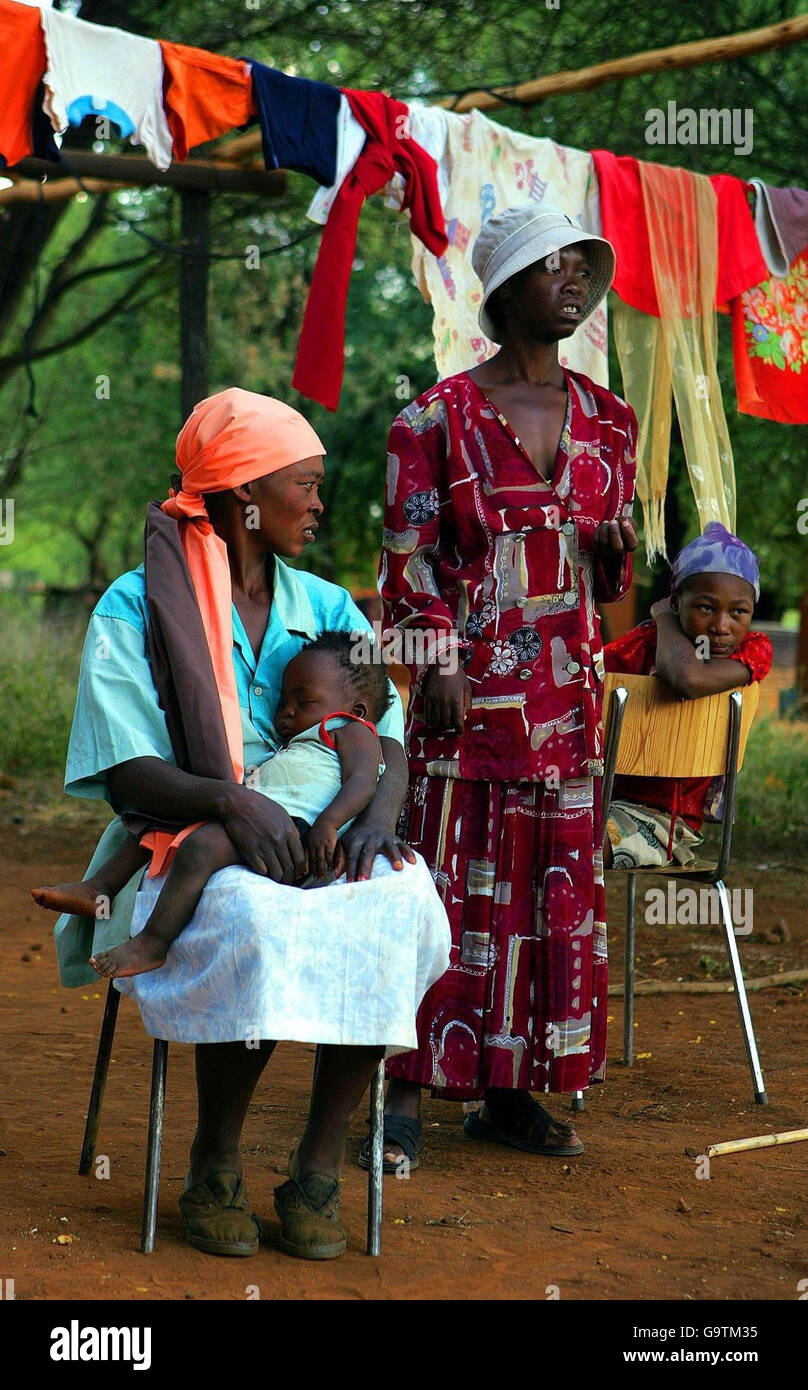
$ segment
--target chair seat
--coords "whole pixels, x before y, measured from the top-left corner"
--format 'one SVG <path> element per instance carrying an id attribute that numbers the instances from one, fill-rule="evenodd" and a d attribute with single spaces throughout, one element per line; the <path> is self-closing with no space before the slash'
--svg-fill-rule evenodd
<path id="1" fill-rule="evenodd" d="M 714 883 L 718 881 L 718 862 L 706 862 L 693 865 L 678 865 L 670 864 L 663 866 L 642 866 L 616 869 L 612 867 L 606 871 L 610 874 L 625 875 L 647 874 L 652 875 L 660 875 L 668 877 L 690 877 Z"/>

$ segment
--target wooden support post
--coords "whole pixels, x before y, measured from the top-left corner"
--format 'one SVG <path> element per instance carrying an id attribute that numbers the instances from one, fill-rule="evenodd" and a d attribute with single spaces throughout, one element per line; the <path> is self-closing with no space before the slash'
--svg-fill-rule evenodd
<path id="1" fill-rule="evenodd" d="M 182 423 L 187 419 L 196 404 L 208 394 L 208 256 L 210 240 L 210 195 L 206 190 L 181 190 L 181 245 L 191 254 L 183 256 L 180 261 L 180 325 L 182 377 L 181 382 L 181 409 Z"/>
<path id="2" fill-rule="evenodd" d="M 129 185 L 261 194 L 267 197 L 281 197 L 286 190 L 287 178 L 286 171 L 237 166 L 230 162 L 190 159 L 182 163 L 172 164 L 168 170 L 161 171 L 144 156 L 93 153 L 71 149 L 64 152 L 61 163 L 28 157 L 9 170 L 3 170 L 3 176 L 33 180 L 46 178 L 50 187 L 46 197 L 57 198 L 60 184 L 65 196 L 72 196 L 86 179 L 94 179 L 100 183 L 111 181 L 110 187 Z M 15 201 L 7 188 L 0 201 Z M 40 189 L 28 190 L 28 196 L 40 197 Z M 101 191 L 97 184 L 92 191 Z"/>
<path id="3" fill-rule="evenodd" d="M 800 621 L 797 648 L 796 684 L 799 695 L 801 712 L 803 704 L 808 710 L 808 589 L 801 596 L 799 607 Z"/>

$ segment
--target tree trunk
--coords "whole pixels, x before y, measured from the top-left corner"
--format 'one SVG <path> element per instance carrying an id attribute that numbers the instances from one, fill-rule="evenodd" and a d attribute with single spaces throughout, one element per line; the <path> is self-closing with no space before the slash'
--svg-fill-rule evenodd
<path id="1" fill-rule="evenodd" d="M 800 602 L 800 623 L 797 649 L 796 670 L 796 682 L 800 704 L 808 701 L 808 589 L 802 595 Z"/>
<path id="2" fill-rule="evenodd" d="M 207 313 L 208 297 L 208 259 L 210 232 L 210 196 L 208 192 L 184 189 L 181 193 L 181 241 L 190 254 L 182 256 L 180 267 L 180 325 L 182 374 L 181 389 L 181 407 L 182 423 L 192 413 L 194 406 L 208 394 L 209 366 Z"/>

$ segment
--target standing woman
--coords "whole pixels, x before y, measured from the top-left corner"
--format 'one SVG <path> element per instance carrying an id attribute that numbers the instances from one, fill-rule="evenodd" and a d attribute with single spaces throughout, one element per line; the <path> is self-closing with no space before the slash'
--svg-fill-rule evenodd
<path id="1" fill-rule="evenodd" d="M 570 1155 L 583 1148 L 571 1127 L 555 1121 L 530 1093 L 572 1091 L 604 1078 L 606 1019 L 606 937 L 599 780 L 602 773 L 602 647 L 596 603 L 620 599 L 631 583 L 636 420 L 631 408 L 613 393 L 559 364 L 558 349 L 606 295 L 614 274 L 614 249 L 559 212 L 530 206 L 508 209 L 487 221 L 475 244 L 473 262 L 483 283 L 480 328 L 502 348 L 487 362 L 438 383 L 408 406 L 393 424 L 389 443 L 386 526 L 379 581 L 388 623 L 404 634 L 416 628 L 426 660 L 409 662 L 413 686 L 408 723 L 409 781 L 406 837 L 432 868 L 452 926 L 451 968 L 426 994 L 418 1017 L 418 1049 L 388 1064 L 385 1157 L 388 1167 L 404 1153 L 414 1166 L 421 1145 L 420 1088 L 449 1099 L 485 1101 L 465 1122 L 466 1134 L 538 1153 Z"/>

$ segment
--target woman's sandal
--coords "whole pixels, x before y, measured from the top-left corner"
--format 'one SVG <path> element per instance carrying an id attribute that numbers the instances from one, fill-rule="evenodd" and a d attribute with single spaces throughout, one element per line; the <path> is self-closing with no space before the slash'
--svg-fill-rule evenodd
<path id="1" fill-rule="evenodd" d="M 467 1115 L 463 1127 L 467 1137 L 483 1141 L 500 1143 L 522 1151 L 543 1155 L 563 1157 L 573 1157 L 583 1152 L 583 1144 L 579 1141 L 575 1144 L 548 1145 L 546 1141 L 552 1129 L 556 1129 L 564 1138 L 570 1138 L 574 1132 L 571 1125 L 556 1120 L 532 1097 L 528 1097 L 529 1103 L 514 1117 L 513 1122 L 506 1127 L 492 1119 L 485 1119 L 486 1107 L 481 1111 Z"/>
<path id="2" fill-rule="evenodd" d="M 257 1253 L 262 1232 L 260 1221 L 250 1209 L 242 1176 L 233 1171 L 223 1171 L 210 1174 L 203 1180 L 184 1191 L 178 1199 L 185 1235 L 189 1244 L 207 1254 L 223 1256 L 247 1257 Z"/>
<path id="3" fill-rule="evenodd" d="M 397 1115 L 384 1115 L 383 1143 L 385 1151 L 392 1144 L 398 1145 L 403 1151 L 411 1172 L 419 1166 L 419 1154 L 423 1145 L 421 1119 Z M 370 1167 L 371 1136 L 369 1133 L 359 1146 L 358 1165 L 367 1171 Z M 386 1174 L 394 1174 L 399 1171 L 402 1159 L 391 1160 L 384 1158 L 382 1171 Z"/>

